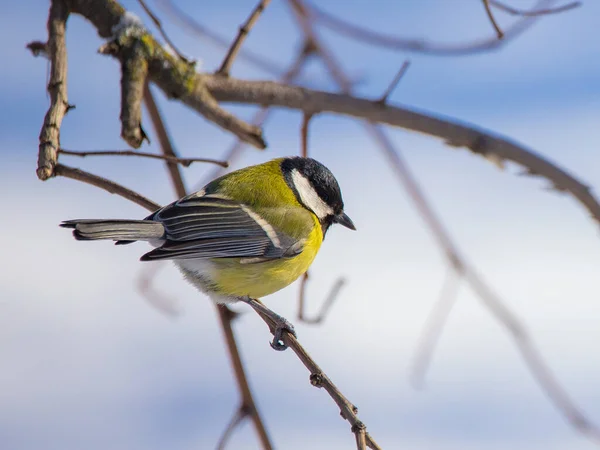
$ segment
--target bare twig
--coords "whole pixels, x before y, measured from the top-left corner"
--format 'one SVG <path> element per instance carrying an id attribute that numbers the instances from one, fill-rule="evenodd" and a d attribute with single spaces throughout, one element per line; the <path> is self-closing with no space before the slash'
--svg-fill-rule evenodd
<path id="1" fill-rule="evenodd" d="M 310 119 L 312 118 L 312 115 L 308 113 L 304 113 L 302 122 L 301 131 L 301 154 L 304 158 L 308 156 L 308 131 Z"/>
<path id="2" fill-rule="evenodd" d="M 112 194 L 118 195 L 135 203 L 152 212 L 160 208 L 160 205 L 131 190 L 105 178 L 89 173 L 80 169 L 74 168 L 60 164 L 57 164 L 54 168 L 54 176 L 61 176 L 83 182 L 100 188 Z"/>
<path id="3" fill-rule="evenodd" d="M 309 10 L 311 17 L 313 17 L 325 26 L 337 32 L 350 38 L 374 45 L 398 51 L 409 51 L 439 56 L 451 56 L 475 54 L 499 49 L 506 45 L 527 30 L 541 15 L 529 16 L 525 15 L 509 27 L 504 30 L 504 38 L 500 40 L 496 38 L 487 38 L 459 44 L 449 44 L 441 42 L 430 42 L 420 38 L 409 38 L 387 34 L 372 30 L 363 26 L 350 23 L 338 18 L 334 15 L 326 12 L 311 2 Z M 557 0 L 539 0 L 532 10 L 548 9 Z"/>
<path id="4" fill-rule="evenodd" d="M 498 39 L 502 39 L 504 36 L 504 34 L 500 27 L 496 21 L 494 16 L 491 10 L 489 0 L 482 0 L 486 13 L 497 35 Z"/>
<path id="5" fill-rule="evenodd" d="M 50 61 L 50 78 L 47 89 L 50 96 L 50 105 L 44 119 L 39 138 L 38 164 L 36 173 L 39 179 L 43 181 L 54 175 L 54 171 L 57 164 L 57 151 L 60 146 L 60 129 L 62 121 L 69 108 L 67 93 L 67 55 L 65 34 L 66 30 L 66 22 L 70 13 L 65 0 L 52 0 L 47 25 L 48 30 L 47 55 Z M 28 46 L 34 55 L 44 54 L 40 49 L 39 43 L 33 43 Z"/>
<path id="6" fill-rule="evenodd" d="M 240 50 L 242 45 L 248 34 L 264 10 L 269 4 L 271 0 L 260 0 L 259 2 L 246 21 L 239 29 L 239 33 L 234 41 L 231 45 L 221 66 L 216 73 L 222 76 L 229 76 L 230 70 L 233 63 Z"/>
<path id="7" fill-rule="evenodd" d="M 57 153 L 62 154 L 81 157 L 94 156 L 127 156 L 148 158 L 162 160 L 175 165 L 179 164 L 185 167 L 189 167 L 193 162 L 201 162 L 214 164 L 226 168 L 229 166 L 228 162 L 224 161 L 207 158 L 181 158 L 173 156 L 155 154 L 130 150 L 125 150 L 75 151 L 60 148 Z"/>
<path id="8" fill-rule="evenodd" d="M 251 416 L 251 412 L 245 405 L 241 405 L 236 411 L 229 423 L 225 429 L 216 447 L 217 450 L 225 450 L 227 442 L 233 433 L 243 422 L 247 418 Z"/>
<path id="9" fill-rule="evenodd" d="M 164 268 L 166 263 L 162 261 L 162 264 L 153 264 L 145 265 L 145 270 L 141 271 L 137 282 L 137 286 L 140 294 L 153 306 L 168 316 L 173 317 L 180 315 L 181 311 L 177 299 L 156 290 L 152 284 L 152 282 L 161 268 Z"/>
<path id="10" fill-rule="evenodd" d="M 564 5 L 552 8 L 539 9 L 527 10 L 518 9 L 495 0 L 488 0 L 489 4 L 511 15 L 527 17 L 531 17 L 561 13 L 581 6 L 582 2 L 578 1 L 574 1 Z"/>
<path id="11" fill-rule="evenodd" d="M 177 55 L 181 59 L 186 62 L 191 62 L 186 58 L 182 54 L 174 44 L 169 38 L 165 31 L 161 21 L 152 11 L 148 6 L 144 0 L 138 0 L 143 9 L 153 22 L 159 31 L 161 35 L 165 41 L 169 46 Z"/>
<path id="12" fill-rule="evenodd" d="M 341 290 L 346 283 L 346 280 L 342 277 L 338 278 L 332 287 L 321 308 L 320 312 L 313 318 L 307 318 L 304 313 L 305 307 L 306 289 L 306 285 L 309 278 L 309 274 L 307 271 L 303 276 L 300 282 L 297 318 L 301 321 L 308 324 L 319 324 L 323 322 L 327 316 L 327 315 L 333 304 L 337 299 Z"/>
<path id="13" fill-rule="evenodd" d="M 423 327 L 421 336 L 417 345 L 412 369 L 410 378 L 412 383 L 415 388 L 422 388 L 424 384 L 424 377 L 429 368 L 434 351 L 439 340 L 445 324 L 452 309 L 458 300 L 458 288 L 463 275 L 456 272 L 452 266 L 448 267 L 446 276 L 438 299 L 431 310 Z"/>
<path id="14" fill-rule="evenodd" d="M 166 127 L 161 117 L 160 111 L 156 103 L 149 84 L 146 84 L 144 88 L 144 102 L 152 123 L 153 127 L 158 138 L 163 155 L 167 159 L 174 158 L 178 158 L 177 153 L 173 147 Z M 185 184 L 177 162 L 168 161 L 166 163 L 175 192 L 186 192 Z"/>
<path id="15" fill-rule="evenodd" d="M 382 96 L 378 101 L 383 104 L 386 103 L 389 97 L 398 84 L 405 74 L 408 69 L 410 65 L 410 60 L 405 60 L 394 78 Z"/>
<path id="16" fill-rule="evenodd" d="M 324 388 L 329 395 L 339 407 L 341 416 L 351 424 L 351 431 L 355 434 L 357 441 L 357 448 L 365 448 L 360 446 L 361 442 L 365 442 L 368 447 L 376 450 L 380 449 L 371 436 L 366 431 L 366 426 L 357 417 L 358 409 L 346 398 L 332 381 L 327 376 L 307 352 L 293 335 L 289 334 L 286 329 L 283 333 L 282 340 L 287 347 L 291 348 L 303 364 L 310 371 L 310 383 L 314 386 L 320 388 Z M 271 318 L 265 315 L 260 310 L 254 309 L 258 314 L 269 327 L 272 334 L 275 332 L 275 325 Z M 263 303 L 263 307 L 267 308 Z"/>

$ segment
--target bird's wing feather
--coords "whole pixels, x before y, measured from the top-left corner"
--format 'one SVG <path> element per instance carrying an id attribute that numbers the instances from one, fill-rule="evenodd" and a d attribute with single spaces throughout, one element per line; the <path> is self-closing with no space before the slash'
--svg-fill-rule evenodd
<path id="1" fill-rule="evenodd" d="M 298 240 L 276 230 L 258 214 L 252 211 L 246 206 L 222 197 L 209 195 L 201 197 L 188 197 L 162 208 L 146 219 L 161 222 L 165 229 L 166 241 L 162 246 L 144 255 L 141 260 L 215 258 L 260 258 L 256 261 L 294 256 L 302 250 L 298 245 Z"/>

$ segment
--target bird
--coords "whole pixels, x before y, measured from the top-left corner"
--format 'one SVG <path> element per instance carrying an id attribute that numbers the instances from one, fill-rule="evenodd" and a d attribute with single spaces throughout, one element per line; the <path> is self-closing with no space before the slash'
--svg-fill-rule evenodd
<path id="1" fill-rule="evenodd" d="M 296 156 L 279 158 L 233 171 L 211 181 L 198 191 L 177 200 L 157 210 L 142 220 L 102 219 L 79 219 L 63 221 L 59 226 L 71 229 L 76 240 L 113 240 L 118 245 L 130 244 L 137 241 L 146 241 L 155 248 L 141 256 L 140 261 L 172 260 L 182 273 L 186 280 L 217 303 L 223 304 L 241 301 L 272 320 L 275 325 L 271 346 L 277 350 L 286 350 L 282 339 L 284 330 L 296 336 L 293 325 L 289 321 L 270 310 L 258 300 L 285 288 L 306 272 L 314 260 L 331 225 L 338 224 L 352 230 L 356 229 L 354 223 L 344 211 L 344 204 L 339 184 L 330 170 L 315 159 Z"/>

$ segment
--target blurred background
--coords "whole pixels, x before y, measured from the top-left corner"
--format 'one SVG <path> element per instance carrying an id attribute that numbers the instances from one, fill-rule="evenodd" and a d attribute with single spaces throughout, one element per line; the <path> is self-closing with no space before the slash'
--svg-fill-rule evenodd
<path id="1" fill-rule="evenodd" d="M 3 205 L 0 220 L 0 449 L 211 449 L 238 405 L 238 395 L 213 305 L 166 263 L 153 283 L 181 313 L 173 318 L 150 306 L 137 289 L 144 265 L 137 260 L 148 248 L 142 243 L 124 247 L 75 241 L 58 223 L 71 218 L 138 218 L 148 214 L 142 208 L 91 186 L 58 177 L 42 184 L 35 175 L 39 131 L 48 106 L 48 61 L 33 58 L 25 48 L 27 42 L 46 39 L 47 1 L 12 2 L 0 17 L 2 68 L 0 72 L 0 193 Z M 300 341 L 354 405 L 376 441 L 386 449 L 593 449 L 594 445 L 571 428 L 532 379 L 510 337 L 464 284 L 422 390 L 415 390 L 408 381 L 414 354 L 427 314 L 438 297 L 447 270 L 444 258 L 378 149 L 355 120 L 323 114 L 310 123 L 310 154 L 332 169 L 342 188 L 347 210 L 359 231 L 332 228 L 313 266 L 307 290 L 308 314 L 316 313 L 337 276 L 349 279 L 323 326 L 316 327 L 296 321 L 298 283 L 266 299 L 269 306 L 295 323 Z M 480 157 L 425 136 L 389 128 L 389 132 L 464 253 L 528 327 L 555 374 L 585 413 L 600 424 L 599 227 L 571 197 L 548 190 L 546 180 L 515 176 L 519 168 L 509 165 L 502 171 Z M 599 118 L 600 100 L 597 31 L 600 3 L 588 0 L 578 9 L 544 18 L 518 38 L 497 51 L 467 56 L 441 57 L 378 50 L 325 31 L 322 36 L 357 83 L 358 95 L 377 98 L 385 89 L 406 57 L 413 62 L 390 101 L 470 122 L 516 140 L 560 165 L 596 191 L 600 187 Z M 276 449 L 353 448 L 354 439 L 329 396 L 309 384 L 307 371 L 291 352 L 272 352 L 267 327 L 250 309 L 239 305 L 235 329 L 252 388 Z M 68 21 L 69 101 L 77 106 L 62 122 L 61 145 L 72 150 L 125 149 L 119 135 L 120 73 L 117 61 L 96 54 L 102 42 L 93 27 L 77 15 Z M 376 30 L 451 44 L 495 35 L 479 0 L 328 1 L 318 3 L 326 11 Z M 164 205 L 175 198 L 163 162 L 133 158 L 85 158 L 62 156 L 60 161 L 112 179 Z M 155 91 L 177 149 L 181 155 L 220 158 L 235 140 L 187 108 Z M 267 8 L 243 47 L 286 67 L 303 41 L 286 3 L 275 1 Z M 299 152 L 300 113 L 278 110 L 265 127 L 268 151 L 246 148 L 232 169 Z M 232 40 L 256 1 L 223 0 L 212 2 L 177 1 L 179 7 L 202 24 Z M 210 72 L 217 69 L 226 51 L 193 35 L 154 6 L 176 46 Z M 319 89 L 338 90 L 320 64 L 312 61 L 303 73 L 301 83 Z M 247 421 L 229 442 L 232 449 L 258 449 L 253 427 Z M 239 78 L 272 79 L 271 75 L 238 58 L 231 74 Z M 183 171 L 189 188 L 214 171 L 214 167 L 196 163 Z M 149 24 L 136 1 L 122 3 Z M 255 108 L 226 106 L 246 119 Z M 153 135 L 145 151 L 159 151 Z M 497 13 L 501 26 L 516 19 Z M 515 1 L 512 6 L 529 8 L 533 1 Z"/>

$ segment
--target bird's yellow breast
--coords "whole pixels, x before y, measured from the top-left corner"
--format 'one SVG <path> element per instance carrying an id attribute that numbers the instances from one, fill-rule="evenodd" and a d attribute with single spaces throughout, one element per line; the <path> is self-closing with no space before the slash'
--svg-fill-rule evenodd
<path id="1" fill-rule="evenodd" d="M 228 296 L 249 296 L 253 298 L 262 298 L 286 287 L 307 271 L 315 258 L 323 240 L 321 225 L 313 214 L 314 226 L 306 239 L 302 252 L 293 257 L 257 263 L 243 264 L 238 258 L 212 259 L 213 268 L 211 276 L 217 294 Z"/>

